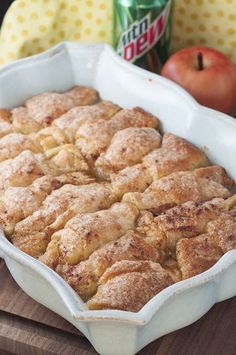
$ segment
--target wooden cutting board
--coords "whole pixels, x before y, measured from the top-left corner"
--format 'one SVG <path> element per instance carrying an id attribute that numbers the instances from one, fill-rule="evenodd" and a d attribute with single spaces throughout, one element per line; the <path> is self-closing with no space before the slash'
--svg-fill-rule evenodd
<path id="1" fill-rule="evenodd" d="M 49 354 L 66 355 L 92 355 L 97 354 L 85 337 L 74 327 L 62 318 L 39 304 L 26 295 L 18 286 L 12 278 L 3 261 L 0 260 L 0 355 L 7 355 L 11 354 L 24 355 L 45 355 Z M 163 337 L 153 342 L 138 353 L 141 355 L 236 355 L 236 296 L 228 301 L 222 302 L 216 305 L 202 318 L 192 325 Z"/>

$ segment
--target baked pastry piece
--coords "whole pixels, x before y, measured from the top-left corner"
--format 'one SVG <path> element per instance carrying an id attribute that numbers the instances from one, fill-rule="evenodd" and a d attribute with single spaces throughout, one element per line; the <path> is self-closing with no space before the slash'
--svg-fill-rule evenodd
<path id="1" fill-rule="evenodd" d="M 36 141 L 41 148 L 42 152 L 56 147 L 60 145 L 63 145 L 69 143 L 69 140 L 66 135 L 64 131 L 56 127 L 47 127 L 45 128 L 40 130 L 36 133 L 31 134 L 30 137 L 35 141 Z"/>
<path id="2" fill-rule="evenodd" d="M 110 174 L 111 183 L 114 190 L 121 198 L 126 192 L 143 192 L 150 185 L 153 180 L 151 175 L 149 169 L 142 164 L 138 164 L 131 166 L 123 169 L 117 173 Z"/>
<path id="3" fill-rule="evenodd" d="M 148 153 L 154 149 L 159 147 L 161 143 L 161 137 L 157 130 L 153 128 L 148 127 L 142 128 L 134 127 L 130 127 L 125 129 L 118 132 L 114 135 L 108 148 L 105 153 L 102 153 L 95 163 L 96 173 L 97 171 L 98 176 L 104 179 L 109 179 L 111 173 L 121 170 L 128 166 L 131 166 L 142 161 L 142 158 Z"/>
<path id="4" fill-rule="evenodd" d="M 197 169 L 193 171 L 193 172 L 197 179 L 205 179 L 206 185 L 209 180 L 210 180 L 223 185 L 230 189 L 234 188 L 235 184 L 235 181 L 228 176 L 225 170 L 225 169 L 220 166 L 214 165 L 206 167 Z"/>
<path id="5" fill-rule="evenodd" d="M 127 204 L 118 203 L 113 205 L 110 209 L 82 215 L 80 214 L 73 218 L 66 224 L 64 229 L 57 232 L 53 235 L 51 241 L 48 246 L 45 255 L 40 259 L 49 266 L 54 267 L 59 263 L 73 265 L 88 258 L 96 249 L 111 241 L 116 240 L 129 230 L 135 228 L 135 221 L 139 213 L 135 206 Z"/>
<path id="6" fill-rule="evenodd" d="M 143 192 L 152 181 L 174 172 L 188 170 L 192 170 L 196 168 L 204 167 L 208 164 L 208 160 L 204 153 L 184 139 L 169 133 L 165 133 L 163 137 L 161 147 L 144 156 L 142 163 L 128 167 L 110 176 L 114 188 L 122 195 L 127 192 Z"/>
<path id="7" fill-rule="evenodd" d="M 63 173 L 67 173 L 76 171 L 76 172 L 80 171 L 89 172 L 89 167 L 87 163 L 84 159 L 79 150 L 75 145 L 71 144 L 67 144 L 65 145 L 59 146 L 49 150 L 45 151 L 43 155 L 39 156 L 39 160 L 40 160 L 43 167 L 44 171 L 49 172 L 54 175 L 58 175 Z"/>
<path id="8" fill-rule="evenodd" d="M 161 249 L 164 251 L 169 250 L 171 254 L 175 252 L 177 240 L 184 238 L 191 238 L 207 232 L 212 235 L 213 239 L 217 234 L 217 230 L 221 233 L 221 228 L 224 224 L 224 215 L 227 221 L 227 216 L 232 222 L 235 217 L 235 212 L 234 208 L 236 204 L 236 195 L 235 195 L 226 200 L 219 198 L 213 198 L 212 200 L 204 202 L 196 202 L 190 201 L 167 210 L 162 214 L 156 217 L 154 217 L 152 213 L 147 211 L 142 211 L 138 219 L 136 230 L 140 233 L 144 234 L 149 237 L 154 237 L 162 241 Z M 221 222 L 221 226 L 217 224 L 217 221 Z M 232 223 L 231 227 L 232 231 L 234 226 Z M 214 225 L 217 225 L 217 228 L 213 228 Z M 226 236 L 223 240 L 227 240 Z M 211 228 L 211 233 L 208 232 Z"/>
<path id="9" fill-rule="evenodd" d="M 234 183 L 220 166 L 208 166 L 209 161 L 203 152 L 185 140 L 170 133 L 164 134 L 162 141 L 158 131 L 159 119 L 139 108 L 123 109 L 109 101 L 98 101 L 98 93 L 93 89 L 78 86 L 64 93 L 44 93 L 27 100 L 22 106 L 11 110 L 0 108 L 0 222 L 5 232 L 14 245 L 25 252 L 39 259 L 59 273 L 87 302 L 90 309 L 116 309 L 137 311 L 158 292 L 175 282 L 197 274 L 211 267 L 224 253 L 236 247 L 236 196 L 229 197 Z"/>
<path id="10" fill-rule="evenodd" d="M 219 246 L 223 252 L 224 253 L 225 253 L 233 249 L 236 249 L 236 209 L 231 210 L 233 211 L 226 212 L 221 215 L 215 220 L 207 224 L 207 232 L 212 238 L 214 240 L 215 244 Z"/>
<path id="11" fill-rule="evenodd" d="M 80 172 L 76 173 L 69 173 L 61 175 L 56 177 L 49 175 L 44 176 L 33 181 L 33 183 L 27 187 L 9 187 L 5 192 L 1 198 L 0 203 L 0 222 L 7 236 L 11 236 L 14 231 L 15 224 L 30 215 L 34 212 L 39 209 L 46 196 L 50 194 L 54 190 L 59 188 L 65 184 L 73 184 L 77 185 L 88 184 L 94 182 L 94 179 L 83 173 Z"/>
<path id="12" fill-rule="evenodd" d="M 17 107 L 11 110 L 11 118 L 13 131 L 19 133 L 26 134 L 26 135 L 31 133 L 36 132 L 43 128 L 43 127 L 40 123 L 36 121 L 30 116 L 26 107 Z"/>
<path id="13" fill-rule="evenodd" d="M 11 121 L 11 110 L 9 109 L 0 108 L 0 120 L 2 120 L 10 123 Z"/>
<path id="14" fill-rule="evenodd" d="M 62 130 L 66 135 L 70 142 L 74 142 L 76 133 L 80 126 L 86 122 L 90 122 L 94 123 L 95 121 L 100 119 L 107 120 L 109 119 L 121 109 L 119 106 L 109 101 L 102 101 L 94 105 L 75 107 L 70 110 L 66 113 L 53 121 L 53 126 L 54 126 Z"/>
<path id="15" fill-rule="evenodd" d="M 45 175 L 52 175 L 56 176 L 65 173 L 76 171 L 88 172 L 89 168 L 78 149 L 73 145 L 68 144 L 51 149 L 42 154 L 35 154 L 28 150 L 25 150 L 14 159 L 10 159 L 0 163 L 0 190 L 4 191 L 11 186 L 19 186 L 24 187 L 29 185 L 36 179 Z"/>
<path id="16" fill-rule="evenodd" d="M 61 186 L 60 182 L 53 177 L 49 175 L 37 179 L 28 187 L 9 187 L 5 192 L 1 198 L 0 205 L 0 221 L 1 225 L 4 229 L 5 233 L 9 236 L 13 233 L 15 224 L 29 215 L 39 208 L 42 202 L 45 198 L 52 190 L 60 187 Z"/>
<path id="17" fill-rule="evenodd" d="M 26 101 L 24 107 L 17 108 L 12 110 L 12 119 L 14 130 L 21 133 L 27 134 L 35 132 L 42 128 L 50 125 L 54 119 L 60 116 L 72 108 L 76 106 L 89 105 L 93 104 L 98 101 L 98 95 L 95 89 L 79 86 L 75 86 L 74 88 L 64 93 L 49 92 L 37 95 Z"/>
<path id="18" fill-rule="evenodd" d="M 146 127 L 159 128 L 159 122 L 157 118 L 150 114 L 140 108 L 134 108 L 132 109 L 127 109 L 121 110 L 117 113 L 109 120 L 100 119 L 95 122 L 91 121 L 86 122 L 79 127 L 76 134 L 76 145 L 80 148 L 82 153 L 88 160 L 95 161 L 99 156 L 103 152 L 104 152 L 109 145 L 114 134 L 119 131 L 126 128 L 133 127 Z"/>
<path id="19" fill-rule="evenodd" d="M 166 237 L 159 228 L 158 224 L 155 221 L 155 217 L 151 212 L 147 211 L 141 211 L 137 220 L 136 227 L 135 229 L 137 233 L 141 235 L 145 238 L 145 242 L 152 245 L 155 245 L 155 248 L 157 248 L 159 253 L 159 257 L 158 261 L 161 262 L 167 258 L 169 254 L 169 252 L 167 249 L 167 242 Z"/>
<path id="20" fill-rule="evenodd" d="M 14 131 L 11 122 L 11 111 L 7 109 L 0 109 L 0 138 L 1 138 L 6 135 L 13 132 Z"/>
<path id="21" fill-rule="evenodd" d="M 45 251 L 50 240 L 51 235 L 56 231 L 63 228 L 67 221 L 79 213 L 84 213 L 93 212 L 110 207 L 116 200 L 116 197 L 109 184 L 103 183 L 91 183 L 93 184 L 79 186 L 69 185 L 65 185 L 51 193 L 44 201 L 40 209 L 20 222 L 16 224 L 14 233 L 12 237 L 13 244 L 17 246 L 18 248 L 35 257 L 42 255 Z"/>
<path id="22" fill-rule="evenodd" d="M 220 216 L 223 212 L 227 211 L 228 207 L 227 200 L 220 198 L 215 198 L 211 200 L 206 202 L 197 202 L 189 201 L 185 203 L 172 208 L 168 210 L 164 213 L 155 218 L 155 222 L 158 226 L 159 230 L 166 236 L 167 240 L 167 246 L 173 251 L 175 251 L 177 241 L 182 238 L 190 238 L 206 232 L 206 227 L 208 222 L 215 219 Z"/>
<path id="23" fill-rule="evenodd" d="M 162 264 L 162 266 L 168 273 L 173 280 L 174 282 L 178 282 L 182 280 L 182 275 L 178 264 L 176 260 L 171 256 L 165 260 L 164 261 Z"/>
<path id="24" fill-rule="evenodd" d="M 91 88 L 87 87 L 80 86 L 76 86 L 70 90 L 66 92 L 60 93 L 53 92 L 43 93 L 26 100 L 25 104 L 31 117 L 36 121 L 43 124 L 46 118 L 46 125 L 48 125 L 48 118 L 54 119 L 60 116 L 67 111 L 73 107 L 78 106 L 90 105 L 96 103 L 98 100 L 98 95 L 97 91 Z"/>
<path id="25" fill-rule="evenodd" d="M 11 159 L 15 157 L 21 153 L 26 150 L 29 150 L 35 153 L 39 153 L 43 151 L 39 143 L 38 142 L 28 136 L 24 135 L 20 133 L 10 133 L 0 139 L 0 162 L 5 161 L 3 160 Z"/>
<path id="26" fill-rule="evenodd" d="M 220 259 L 223 254 L 219 247 L 215 245 L 211 237 L 207 234 L 203 234 L 196 237 L 188 239 L 188 238 L 181 239 L 177 242 L 176 251 L 177 260 L 182 274 L 182 278 L 185 279 L 196 275 L 205 271 L 211 267 Z"/>
<path id="27" fill-rule="evenodd" d="M 182 138 L 170 133 L 167 133 L 163 135 L 162 145 L 160 149 L 157 149 L 145 156 L 143 160 L 143 164 L 149 168 L 152 176 L 154 180 L 170 174 L 171 173 L 179 171 L 193 170 L 197 168 L 202 167 L 209 165 L 209 162 L 205 154 L 198 148 L 193 145 L 189 142 Z"/>
<path id="28" fill-rule="evenodd" d="M 97 293 L 87 302 L 88 306 L 90 310 L 99 309 L 113 309 L 137 312 L 153 297 L 162 290 L 172 284 L 173 282 L 167 271 L 162 268 L 160 264 L 149 261 L 128 261 L 124 260 L 124 261 L 117 262 L 106 271 L 100 279 Z"/>
<path id="29" fill-rule="evenodd" d="M 118 261 L 127 260 L 133 261 L 138 260 L 149 260 L 159 262 L 163 260 L 163 252 L 160 241 L 156 238 L 148 238 L 132 231 L 130 231 L 117 240 L 108 243 L 98 249 L 92 253 L 88 260 L 80 262 L 79 264 L 73 266 L 66 264 L 57 266 L 56 270 L 75 290 L 85 301 L 94 295 L 97 289 L 99 279 L 107 269 Z"/>
<path id="30" fill-rule="evenodd" d="M 190 239 L 180 239 L 177 243 L 176 252 L 177 260 L 181 270 L 183 278 L 187 278 L 203 272 L 215 264 L 224 253 L 236 248 L 236 212 L 235 208 L 229 211 L 225 210 L 234 207 L 236 200 L 234 196 L 225 202 L 227 208 L 213 220 L 208 223 L 204 229 L 206 233 Z"/>
<path id="31" fill-rule="evenodd" d="M 94 251 L 88 259 L 79 263 L 78 265 L 59 264 L 56 268 L 56 270 L 79 294 L 82 298 L 86 300 L 92 296 L 96 291 L 99 279 L 106 270 L 108 268 L 118 261 L 125 260 L 150 260 L 162 263 L 168 255 L 168 252 L 166 246 L 166 237 L 159 231 L 158 226 L 154 221 L 154 217 L 149 211 L 142 211 L 136 220 L 135 231 L 129 231 L 118 239 L 106 244 Z M 175 269 L 172 264 L 172 275 L 177 274 L 177 268 L 175 264 Z"/>
<path id="32" fill-rule="evenodd" d="M 156 214 L 158 214 L 169 208 L 187 201 L 202 201 L 209 200 L 215 197 L 226 198 L 230 196 L 230 193 L 227 187 L 232 186 L 234 182 L 228 177 L 223 168 L 216 166 L 211 167 L 201 168 L 191 172 L 176 172 L 153 182 L 143 193 L 134 192 L 125 194 L 123 198 L 123 202 L 127 202 L 135 204 L 140 210 L 149 210 Z"/>
<path id="33" fill-rule="evenodd" d="M 37 160 L 35 154 L 27 150 L 26 150 L 13 159 L 7 160 L 0 163 L 0 191 L 2 192 L 11 186 L 20 186 L 22 187 L 30 185 L 35 179 L 42 177 L 44 173 Z"/>

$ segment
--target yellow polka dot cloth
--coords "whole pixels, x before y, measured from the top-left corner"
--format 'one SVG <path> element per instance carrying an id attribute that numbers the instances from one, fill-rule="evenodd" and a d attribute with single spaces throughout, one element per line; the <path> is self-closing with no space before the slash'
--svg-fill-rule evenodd
<path id="1" fill-rule="evenodd" d="M 173 4 L 173 27 L 172 50 L 175 51 L 181 48 L 196 45 L 201 45 L 213 47 L 221 51 L 236 63 L 236 0 L 176 0 Z"/>
<path id="2" fill-rule="evenodd" d="M 0 34 L 0 64 L 4 64 L 10 61 L 35 54 L 47 49 L 52 46 L 61 41 L 66 40 L 78 41 L 82 43 L 111 43 L 112 39 L 112 0 L 15 0 L 5 16 Z M 173 19 L 172 52 L 181 48 L 193 45 L 207 45 L 218 49 L 222 51 L 236 63 L 236 0 L 173 0 Z"/>
<path id="3" fill-rule="evenodd" d="M 23 57 L 38 53 L 45 50 L 59 42 L 65 40 L 78 41 L 82 43 L 110 43 L 112 36 L 112 1 L 108 0 L 16 0 L 9 9 L 4 19 L 0 35 L 0 64 Z"/>

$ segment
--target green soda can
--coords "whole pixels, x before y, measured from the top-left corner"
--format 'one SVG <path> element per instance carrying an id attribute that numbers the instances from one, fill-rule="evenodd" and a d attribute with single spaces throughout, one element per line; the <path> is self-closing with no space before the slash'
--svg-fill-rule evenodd
<path id="1" fill-rule="evenodd" d="M 128 61 L 156 73 L 160 71 L 161 67 L 169 56 L 171 40 L 171 0 L 114 0 L 114 6 L 113 39 L 113 45 L 118 54 Z"/>

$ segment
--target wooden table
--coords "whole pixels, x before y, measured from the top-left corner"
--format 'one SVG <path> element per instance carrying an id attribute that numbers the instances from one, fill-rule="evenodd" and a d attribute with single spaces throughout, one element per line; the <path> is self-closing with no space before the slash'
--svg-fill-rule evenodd
<path id="1" fill-rule="evenodd" d="M 97 354 L 85 337 L 70 324 L 60 317 L 31 299 L 19 288 L 11 276 L 3 261 L 0 260 L 0 355 L 6 355 L 13 354 L 26 355 L 31 354 L 33 355 L 60 354 L 70 355 L 74 354 L 79 355 L 88 355 Z M 192 325 L 163 337 L 153 342 L 139 352 L 139 355 L 236 355 L 236 297 L 216 305 L 202 318 Z"/>

